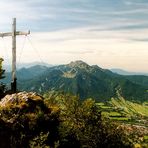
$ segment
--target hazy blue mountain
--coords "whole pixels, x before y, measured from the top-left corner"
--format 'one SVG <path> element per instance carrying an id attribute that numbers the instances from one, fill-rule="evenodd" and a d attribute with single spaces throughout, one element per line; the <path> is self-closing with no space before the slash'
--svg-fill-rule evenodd
<path id="1" fill-rule="evenodd" d="M 33 78 L 42 74 L 48 69 L 48 67 L 40 65 L 36 65 L 28 68 L 22 68 L 17 71 L 17 77 L 18 81 L 22 81 L 26 80 L 24 81 L 28 80 L 33 79 Z M 6 72 L 5 74 L 5 78 L 1 81 L 7 84 L 11 82 L 11 72 Z"/>
<path id="2" fill-rule="evenodd" d="M 41 62 L 33 62 L 31 63 L 21 63 L 17 64 L 17 69 L 19 70 L 23 68 L 29 68 L 37 65 L 49 67 L 52 67 L 53 65 L 47 63 Z M 4 66 L 3 66 L 6 71 L 6 72 L 10 72 L 11 70 L 11 65 L 9 64 L 4 64 Z"/>
<path id="3" fill-rule="evenodd" d="M 148 73 L 136 72 L 130 72 L 120 69 L 115 69 L 117 68 L 113 69 L 109 69 L 113 72 L 121 75 L 143 75 L 148 76 Z"/>
<path id="4" fill-rule="evenodd" d="M 24 77 L 22 73 L 21 76 L 22 77 L 18 77 L 19 87 L 20 90 L 35 91 L 39 93 L 44 93 L 50 90 L 61 91 L 68 93 L 71 93 L 75 95 L 79 95 L 81 99 L 88 98 L 90 97 L 99 100 L 106 100 L 117 96 L 117 92 L 121 94 L 124 97 L 130 100 L 136 100 L 143 101 L 147 99 L 148 98 L 147 87 L 148 89 L 147 84 L 145 84 L 138 82 L 133 78 L 132 79 L 125 76 L 122 76 L 114 73 L 109 70 L 103 69 L 97 66 L 98 65 L 90 66 L 82 61 L 76 61 L 66 65 L 61 65 L 47 68 L 47 66 L 42 72 L 41 67 L 36 67 L 37 70 L 33 70 L 32 66 L 31 68 L 33 73 L 36 73 L 32 75 L 27 71 Z M 25 71 L 29 69 L 23 69 L 25 70 L 21 70 L 21 72 L 25 73 Z M 144 78 L 148 80 L 148 76 Z M 39 73 L 36 71 L 40 71 Z"/>

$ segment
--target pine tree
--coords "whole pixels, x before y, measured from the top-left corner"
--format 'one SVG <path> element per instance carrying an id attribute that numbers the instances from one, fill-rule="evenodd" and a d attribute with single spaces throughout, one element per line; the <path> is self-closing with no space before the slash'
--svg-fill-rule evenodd
<path id="1" fill-rule="evenodd" d="M 4 59 L 0 58 L 0 79 L 4 78 L 3 73 L 4 75 L 5 70 L 2 69 L 2 64 L 3 60 Z"/>
<path id="2" fill-rule="evenodd" d="M 4 74 L 5 70 L 2 69 L 2 64 L 3 60 L 4 59 L 0 58 L 0 79 L 3 79 L 4 78 Z M 4 84 L 0 82 L 0 98 L 2 98 L 4 94 L 5 86 Z"/>

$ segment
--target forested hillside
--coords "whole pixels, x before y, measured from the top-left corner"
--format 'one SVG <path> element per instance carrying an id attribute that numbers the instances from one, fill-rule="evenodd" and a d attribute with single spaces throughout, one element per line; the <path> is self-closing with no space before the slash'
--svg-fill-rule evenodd
<path id="1" fill-rule="evenodd" d="M 117 90 L 124 97 L 129 100 L 143 101 L 147 100 L 148 96 L 147 89 L 148 85 L 147 85 L 146 81 L 140 83 L 134 76 L 126 77 L 128 76 L 122 76 L 111 72 L 111 71 L 103 69 L 95 65 L 91 66 L 87 64 L 82 61 L 77 61 L 75 62 L 71 62 L 70 64 L 57 66 L 45 69 L 44 71 L 41 70 L 42 73 L 36 76 L 32 75 L 29 75 L 33 77 L 32 78 L 24 80 L 22 79 L 18 79 L 19 85 L 19 89 L 22 90 L 31 91 L 35 91 L 42 94 L 50 90 L 61 91 L 68 93 L 69 93 L 80 96 L 81 99 L 88 98 L 90 97 L 95 99 L 99 101 L 105 101 L 111 98 L 112 97 L 116 97 L 117 95 Z M 148 81 L 148 77 L 144 77 Z M 143 76 L 138 77 L 143 79 Z M 40 71 L 41 67 L 38 67 Z M 34 73 L 36 74 L 36 72 L 34 69 Z"/>

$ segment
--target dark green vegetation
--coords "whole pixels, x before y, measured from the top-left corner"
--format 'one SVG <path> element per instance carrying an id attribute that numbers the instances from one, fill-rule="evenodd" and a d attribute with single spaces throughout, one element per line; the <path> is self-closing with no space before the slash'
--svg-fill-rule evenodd
<path id="1" fill-rule="evenodd" d="M 148 76 L 144 76 L 136 75 L 134 76 L 126 76 L 126 78 L 134 83 L 141 85 L 147 88 L 148 90 Z"/>
<path id="2" fill-rule="evenodd" d="M 5 70 L 2 69 L 2 64 L 3 60 L 4 59 L 0 58 L 0 80 L 4 78 L 4 74 Z M 0 82 L 0 97 L 1 99 L 4 95 L 5 85 L 4 84 Z"/>
<path id="3" fill-rule="evenodd" d="M 21 69 L 18 73 L 19 86 L 19 90 L 31 91 L 35 91 L 41 94 L 45 94 L 43 93 L 50 91 L 48 90 L 62 91 L 66 93 L 71 93 L 71 94 L 80 96 L 81 99 L 89 98 L 93 98 L 97 100 L 98 101 L 107 101 L 112 97 L 117 97 L 117 92 L 121 94 L 125 99 L 132 100 L 142 102 L 148 99 L 148 94 L 147 90 L 148 86 L 147 81 L 148 81 L 148 77 L 144 76 L 139 76 L 139 78 L 144 80 L 143 82 L 138 79 L 134 76 L 126 77 L 128 76 L 122 76 L 111 72 L 111 71 L 103 69 L 97 66 L 90 66 L 87 64 L 81 61 L 77 61 L 75 62 L 71 62 L 70 64 L 57 66 L 48 68 L 39 66 L 30 68 L 31 69 Z"/>
<path id="4" fill-rule="evenodd" d="M 2 68 L 2 64 L 3 60 L 4 59 L 0 58 L 0 79 L 4 78 L 3 77 L 4 71 Z"/>
<path id="5" fill-rule="evenodd" d="M 122 148 L 127 147 L 132 147 L 133 144 L 122 129 L 119 124 L 106 120 L 101 116 L 101 113 L 98 109 L 95 102 L 91 99 L 86 99 L 85 101 L 81 102 L 78 97 L 68 95 L 49 93 L 45 95 L 45 99 L 38 95 L 34 93 L 27 93 L 24 92 L 15 94 L 11 95 L 8 95 L 0 101 L 0 144 L 1 148 L 14 148 L 19 147 L 23 148 L 32 147 L 32 148 L 36 147 L 40 148 L 47 147 L 68 148 L 73 147 L 80 148 L 78 147 L 93 148 L 100 148 L 104 147 L 113 148 L 118 147 Z"/>

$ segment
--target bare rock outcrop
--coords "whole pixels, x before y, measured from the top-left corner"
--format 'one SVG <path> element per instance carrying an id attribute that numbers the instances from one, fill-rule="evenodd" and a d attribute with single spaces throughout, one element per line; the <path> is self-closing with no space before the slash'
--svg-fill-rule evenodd
<path id="1" fill-rule="evenodd" d="M 15 105 L 23 103 L 29 103 L 31 101 L 36 101 L 34 102 L 42 101 L 43 99 L 41 96 L 34 92 L 21 92 L 13 94 L 10 95 L 6 95 L 0 102 L 0 107 L 4 107 L 10 105 Z"/>

